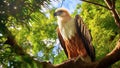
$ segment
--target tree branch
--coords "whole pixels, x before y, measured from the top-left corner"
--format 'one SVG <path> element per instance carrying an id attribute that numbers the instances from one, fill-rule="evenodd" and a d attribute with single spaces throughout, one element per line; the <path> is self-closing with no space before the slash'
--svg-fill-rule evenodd
<path id="1" fill-rule="evenodd" d="M 112 1 L 110 0 L 104 0 L 107 5 L 109 8 L 110 9 L 112 9 L 110 11 L 112 14 L 114 18 L 116 24 L 120 29 L 120 17 L 116 9 L 114 9 L 116 8 L 112 6 L 116 3 L 112 3 Z"/>
<path id="2" fill-rule="evenodd" d="M 106 9 L 110 10 L 108 7 L 97 3 L 85 0 L 79 0 L 82 1 L 92 4 L 102 7 Z"/>
<path id="3" fill-rule="evenodd" d="M 120 60 L 120 38 L 119 41 L 117 43 L 116 47 L 109 53 L 102 59 L 99 61 L 99 63 L 96 68 L 105 68 L 113 64 L 119 60 Z"/>
<path id="4" fill-rule="evenodd" d="M 7 44 L 11 46 L 14 52 L 18 55 L 22 56 L 23 61 L 25 58 L 23 57 L 27 57 L 31 62 L 33 61 L 37 64 L 42 64 L 40 65 L 44 68 L 51 68 L 49 67 L 53 68 L 53 65 L 51 63 L 47 62 L 40 62 L 39 60 L 35 60 L 33 56 L 31 56 L 24 51 L 22 47 L 19 46 L 21 45 L 18 45 L 13 35 L 12 34 L 5 25 L 6 24 L 0 23 L 0 27 L 2 27 L 0 30 L 0 31 L 7 39 L 5 43 L 3 44 Z M 26 62 L 27 62 L 27 61 L 26 60 Z"/>
<path id="5" fill-rule="evenodd" d="M 89 63 L 85 62 L 81 59 L 81 57 L 74 58 L 64 62 L 61 64 L 55 66 L 52 68 L 81 68 L 79 67 L 84 68 L 106 68 L 113 64 L 119 60 L 120 60 L 120 38 L 115 48 L 108 54 L 102 59 L 98 61 Z"/>

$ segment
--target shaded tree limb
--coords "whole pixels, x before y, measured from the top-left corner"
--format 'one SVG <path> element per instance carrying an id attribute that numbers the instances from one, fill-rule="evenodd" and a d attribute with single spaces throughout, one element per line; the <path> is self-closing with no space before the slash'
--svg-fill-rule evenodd
<path id="1" fill-rule="evenodd" d="M 55 66 L 55 68 L 106 68 L 118 61 L 120 60 L 120 38 L 115 48 L 103 58 L 101 60 L 94 62 L 90 63 L 84 62 L 81 58 L 81 57 L 76 58 L 72 59 L 69 60 L 59 65 Z"/>
<path id="2" fill-rule="evenodd" d="M 117 43 L 117 44 L 113 50 L 109 53 L 102 59 L 100 60 L 96 68 L 105 68 L 111 65 L 120 60 L 120 38 L 118 42 Z"/>
<path id="3" fill-rule="evenodd" d="M 102 59 L 98 61 L 89 63 L 83 61 L 82 58 L 83 57 L 79 57 L 71 59 L 66 61 L 61 64 L 57 65 L 53 65 L 49 63 L 46 63 L 45 61 L 44 66 L 43 68 L 106 68 L 118 61 L 120 60 L 120 40 L 119 40 L 115 48 L 108 54 Z"/>
<path id="4" fill-rule="evenodd" d="M 0 27 L 2 27 L 0 30 L 0 31 L 7 39 L 4 44 L 7 44 L 11 46 L 13 51 L 18 55 L 23 57 L 21 58 L 26 62 L 31 63 L 27 61 L 25 61 L 26 58 L 30 60 L 30 61 L 34 61 L 36 64 L 40 65 L 44 68 L 46 68 L 46 66 L 53 68 L 52 67 L 53 65 L 51 63 L 47 62 L 41 62 L 38 60 L 36 60 L 34 56 L 31 56 L 23 50 L 23 48 L 19 45 L 18 44 L 15 39 L 15 38 L 5 25 L 6 24 L 0 23 Z"/>
<path id="5" fill-rule="evenodd" d="M 27 53 L 23 49 L 22 47 L 20 47 L 20 45 L 17 44 L 14 38 L 12 36 L 7 37 L 7 41 L 5 42 L 5 44 L 9 44 L 13 48 L 14 51 L 18 55 L 22 56 L 22 59 L 25 60 L 26 58 L 29 59 L 29 61 L 31 61 L 31 62 L 34 61 L 37 65 L 41 65 L 43 68 L 46 68 L 49 67 L 49 68 L 53 68 L 53 65 L 50 63 L 49 62 L 41 62 L 39 60 L 35 60 L 34 56 L 31 56 Z M 29 64 L 30 62 L 28 62 Z M 27 61 L 26 61 L 27 62 Z"/>
<path id="6" fill-rule="evenodd" d="M 102 5 L 98 3 L 93 2 L 85 0 L 79 0 L 85 2 L 96 5 L 104 8 L 110 10 L 107 6 Z"/>

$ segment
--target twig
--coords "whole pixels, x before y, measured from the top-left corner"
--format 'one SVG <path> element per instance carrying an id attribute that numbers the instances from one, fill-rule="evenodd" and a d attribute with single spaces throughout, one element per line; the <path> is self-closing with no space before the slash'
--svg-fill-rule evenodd
<path id="1" fill-rule="evenodd" d="M 62 0 L 61 6 L 59 7 L 62 7 L 64 0 Z"/>
<path id="2" fill-rule="evenodd" d="M 102 5 L 98 3 L 93 2 L 85 0 L 79 0 L 82 1 L 92 4 L 99 6 L 100 6 L 109 10 L 111 10 L 106 6 Z"/>

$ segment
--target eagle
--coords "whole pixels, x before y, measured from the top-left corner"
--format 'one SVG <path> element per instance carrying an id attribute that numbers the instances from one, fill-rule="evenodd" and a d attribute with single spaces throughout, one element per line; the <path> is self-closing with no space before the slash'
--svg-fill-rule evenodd
<path id="1" fill-rule="evenodd" d="M 54 16 L 58 17 L 57 18 L 57 20 L 58 26 L 56 32 L 57 32 L 58 38 L 63 49 L 65 53 L 68 58 L 68 59 L 75 58 L 79 56 L 83 58 L 83 60 L 87 62 L 91 62 L 95 60 L 95 50 L 93 46 L 92 45 L 92 39 L 91 34 L 89 30 L 85 24 L 82 19 L 79 15 L 76 15 L 75 18 L 72 18 L 70 14 L 67 9 L 63 8 L 59 8 L 55 10 Z"/>

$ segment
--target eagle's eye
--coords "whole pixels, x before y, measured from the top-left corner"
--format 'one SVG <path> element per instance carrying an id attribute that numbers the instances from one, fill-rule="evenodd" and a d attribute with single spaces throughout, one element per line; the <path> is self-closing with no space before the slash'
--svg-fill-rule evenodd
<path id="1" fill-rule="evenodd" d="M 64 11 L 60 10 L 56 12 L 55 11 L 54 16 L 64 16 L 65 15 Z"/>
<path id="2" fill-rule="evenodd" d="M 64 12 L 61 10 L 57 12 L 62 13 Z"/>

